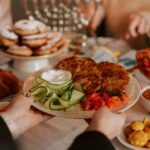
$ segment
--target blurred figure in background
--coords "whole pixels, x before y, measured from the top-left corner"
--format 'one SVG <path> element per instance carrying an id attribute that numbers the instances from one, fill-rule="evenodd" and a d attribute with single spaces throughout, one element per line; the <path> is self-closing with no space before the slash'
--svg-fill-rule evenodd
<path id="1" fill-rule="evenodd" d="M 102 0 L 101 5 L 100 3 L 99 8 L 92 23 L 91 24 L 90 28 L 93 30 L 97 30 L 98 33 L 102 31 L 103 32 L 104 31 L 105 36 L 107 36 L 119 38 L 123 38 L 127 41 L 135 48 L 141 48 L 148 47 L 150 44 L 150 12 L 150 0 Z M 12 0 L 0 0 L 0 29 L 2 29 L 7 26 L 10 26 L 12 22 L 12 17 L 14 21 L 25 17 L 22 7 L 21 2 L 21 1 L 16 0 L 10 1 Z M 87 18 L 91 18 L 95 9 L 94 5 L 89 0 L 89 4 L 88 8 L 83 7 L 83 12 L 87 14 Z M 104 28 L 104 30 L 97 27 L 103 22 Z M 12 7 L 12 15 L 11 12 L 11 5 Z M 83 2 L 82 0 L 80 1 Z"/>
<path id="2" fill-rule="evenodd" d="M 12 25 L 12 21 L 11 8 L 11 0 L 0 0 L 0 30 L 1 30 Z"/>
<path id="3" fill-rule="evenodd" d="M 149 37 L 150 31 L 150 0 L 122 0 L 102 0 L 102 1 L 97 12 L 93 21 L 90 26 L 92 30 L 96 30 L 101 23 L 104 22 L 105 36 L 109 36 L 119 38 L 123 38 L 136 48 L 140 48 L 147 47 L 149 43 L 147 41 Z M 91 18 L 95 9 L 94 5 L 90 4 L 89 5 L 89 9 L 84 10 L 82 11 L 86 11 L 87 17 Z"/>

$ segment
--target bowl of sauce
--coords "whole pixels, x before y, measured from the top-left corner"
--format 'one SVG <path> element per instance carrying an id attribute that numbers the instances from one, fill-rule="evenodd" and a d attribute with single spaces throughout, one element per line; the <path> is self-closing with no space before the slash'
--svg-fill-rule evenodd
<path id="1" fill-rule="evenodd" d="M 141 93 L 141 100 L 143 105 L 146 111 L 147 110 L 149 113 L 150 111 L 150 86 L 148 86 L 144 88 L 143 89 Z"/>
<path id="2" fill-rule="evenodd" d="M 143 97 L 150 101 L 150 89 L 146 90 L 143 94 Z"/>

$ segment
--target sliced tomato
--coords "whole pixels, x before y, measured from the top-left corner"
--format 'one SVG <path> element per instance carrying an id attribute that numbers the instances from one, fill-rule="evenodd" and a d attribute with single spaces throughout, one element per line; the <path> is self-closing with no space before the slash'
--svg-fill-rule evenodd
<path id="1" fill-rule="evenodd" d="M 93 93 L 87 97 L 82 103 L 82 108 L 87 111 L 90 110 L 97 110 L 103 106 L 105 105 L 105 103 L 101 97 L 98 93 Z"/>

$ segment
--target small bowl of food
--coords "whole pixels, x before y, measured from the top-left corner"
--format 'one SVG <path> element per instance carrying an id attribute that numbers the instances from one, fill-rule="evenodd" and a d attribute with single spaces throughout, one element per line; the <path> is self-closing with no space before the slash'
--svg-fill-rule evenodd
<path id="1" fill-rule="evenodd" d="M 150 112 L 150 86 L 148 86 L 144 88 L 143 89 L 141 93 L 141 95 L 142 103 L 145 109 L 149 112 Z"/>
<path id="2" fill-rule="evenodd" d="M 143 118 L 145 119 L 140 120 L 142 119 L 135 120 L 126 124 L 121 132 L 119 136 L 117 136 L 117 139 L 125 146 L 131 149 L 138 150 L 149 150 L 150 148 L 150 120 L 147 118 Z"/>

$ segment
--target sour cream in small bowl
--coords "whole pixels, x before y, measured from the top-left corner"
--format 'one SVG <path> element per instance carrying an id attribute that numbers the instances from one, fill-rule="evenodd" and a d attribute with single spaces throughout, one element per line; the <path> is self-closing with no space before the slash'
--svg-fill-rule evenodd
<path id="1" fill-rule="evenodd" d="M 41 74 L 41 78 L 47 81 L 52 84 L 62 84 L 72 79 L 72 76 L 70 72 L 68 71 L 63 70 L 59 70 L 51 69 L 53 70 L 46 71 Z"/>

